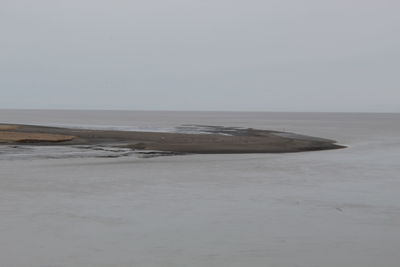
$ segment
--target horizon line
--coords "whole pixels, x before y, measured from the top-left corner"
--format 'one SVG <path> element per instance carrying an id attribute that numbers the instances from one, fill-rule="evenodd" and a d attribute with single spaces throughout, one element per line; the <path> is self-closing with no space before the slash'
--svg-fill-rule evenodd
<path id="1" fill-rule="evenodd" d="M 188 110 L 184 109 L 180 110 L 166 109 L 110 109 L 104 108 L 106 109 L 92 108 L 79 108 L 75 109 L 71 108 L 0 108 L 0 110 L 18 110 L 25 111 L 23 110 L 30 111 L 125 111 L 148 112 L 203 112 L 208 113 L 212 112 L 231 113 L 237 112 L 254 113 L 337 113 L 358 114 L 362 114 L 364 113 L 369 114 L 373 113 L 378 114 L 399 114 L 400 111 L 339 111 L 284 111 L 262 110 Z"/>

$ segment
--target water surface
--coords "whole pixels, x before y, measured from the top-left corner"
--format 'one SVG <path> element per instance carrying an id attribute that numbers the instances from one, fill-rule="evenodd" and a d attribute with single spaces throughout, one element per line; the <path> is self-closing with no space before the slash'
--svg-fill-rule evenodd
<path id="1" fill-rule="evenodd" d="M 287 131 L 337 140 L 350 148 L 338 150 L 281 154 L 197 155 L 145 158 L 130 155 L 116 158 L 100 158 L 83 148 L 73 151 L 61 147 L 41 148 L 20 147 L 18 152 L 11 147 L 1 147 L 0 160 L 0 260 L 1 266 L 185 266 L 294 266 L 298 267 L 325 266 L 378 266 L 397 267 L 400 260 L 398 252 L 400 245 L 400 114 L 299 113 L 183 112 L 85 111 L 42 111 L 0 110 L 0 122 L 77 127 L 94 127 L 116 129 L 135 129 L 167 131 L 184 124 L 221 125 Z"/>

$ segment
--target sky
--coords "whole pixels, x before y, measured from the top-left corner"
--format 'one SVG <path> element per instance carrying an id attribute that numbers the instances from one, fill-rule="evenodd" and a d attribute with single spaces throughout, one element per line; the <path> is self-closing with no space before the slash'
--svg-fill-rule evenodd
<path id="1" fill-rule="evenodd" d="M 396 0 L 167 0 L 0 0 L 0 108 L 73 109 L 177 110 L 274 111 L 359 112 L 400 112 L 400 1 Z"/>

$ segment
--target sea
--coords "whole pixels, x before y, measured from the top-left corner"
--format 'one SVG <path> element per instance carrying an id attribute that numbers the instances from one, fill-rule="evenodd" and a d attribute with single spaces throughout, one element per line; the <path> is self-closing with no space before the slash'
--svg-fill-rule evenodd
<path id="1" fill-rule="evenodd" d="M 164 267 L 374 267 L 399 267 L 400 261 L 400 114 L 378 113 L 304 113 L 236 112 L 123 111 L 41 110 L 4 110 L 0 111 L 0 123 L 43 125 L 97 129 L 111 129 L 171 132 L 193 130 L 189 125 L 240 127 L 291 132 L 336 140 L 348 148 L 336 150 L 277 154 L 240 154 L 155 156 L 149 157 L 123 150 L 103 149 L 94 150 L 82 147 L 0 146 L 0 266 L 11 267 L 109 267 L 113 266 Z M 202 131 L 201 126 L 193 131 Z"/>

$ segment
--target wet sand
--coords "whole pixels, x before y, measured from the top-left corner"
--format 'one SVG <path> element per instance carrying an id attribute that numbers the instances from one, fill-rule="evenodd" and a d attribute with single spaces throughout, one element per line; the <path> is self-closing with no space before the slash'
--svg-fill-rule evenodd
<path id="1" fill-rule="evenodd" d="M 128 148 L 135 150 L 150 150 L 165 151 L 183 153 L 204 153 L 208 154 L 229 153 L 279 153 L 334 149 L 343 148 L 333 140 L 319 138 L 284 132 L 263 130 L 216 126 L 206 126 L 209 132 L 205 134 L 193 134 L 158 132 L 120 131 L 64 128 L 27 125 L 22 125 L 0 124 L 0 144 L 16 144 L 51 145 L 55 143 L 58 145 L 107 145 Z"/>

